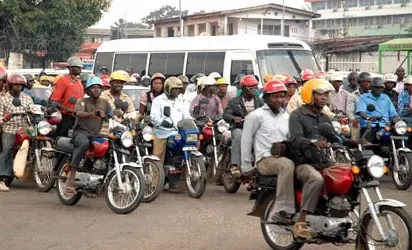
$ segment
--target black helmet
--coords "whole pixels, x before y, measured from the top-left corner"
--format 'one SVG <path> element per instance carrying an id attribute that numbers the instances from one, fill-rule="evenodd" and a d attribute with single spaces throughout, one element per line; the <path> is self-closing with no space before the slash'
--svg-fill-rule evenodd
<path id="1" fill-rule="evenodd" d="M 363 72 L 359 74 L 358 81 L 359 84 L 365 81 L 371 81 L 371 77 L 369 73 L 367 72 Z"/>
<path id="2" fill-rule="evenodd" d="M 235 85 L 239 84 L 241 79 L 246 75 L 244 74 L 239 74 L 238 76 L 237 74 L 235 81 L 234 80 L 234 85 Z"/>
<path id="3" fill-rule="evenodd" d="M 349 72 L 347 79 L 348 77 L 348 81 L 351 81 L 353 79 L 357 79 L 359 76 L 360 75 L 356 72 L 351 72 L 350 74 Z"/>
<path id="4" fill-rule="evenodd" d="M 384 83 L 382 78 L 378 77 L 376 77 L 372 79 L 371 83 L 371 87 L 384 87 Z"/>

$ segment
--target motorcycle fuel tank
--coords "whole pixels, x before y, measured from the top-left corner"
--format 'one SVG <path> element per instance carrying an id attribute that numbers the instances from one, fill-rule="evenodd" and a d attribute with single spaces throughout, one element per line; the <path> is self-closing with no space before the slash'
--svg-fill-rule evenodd
<path id="1" fill-rule="evenodd" d="M 109 141 L 105 138 L 95 138 L 91 140 L 89 151 L 89 155 L 91 155 L 98 158 L 104 158 L 109 148 Z"/>
<path id="2" fill-rule="evenodd" d="M 324 179 L 324 183 L 326 191 L 328 195 L 342 195 L 347 193 L 352 186 L 352 185 L 354 181 L 354 177 L 351 170 L 351 166 L 349 164 L 346 168 L 346 166 L 335 166 L 328 168 L 327 168 L 322 171 L 322 175 Z"/>

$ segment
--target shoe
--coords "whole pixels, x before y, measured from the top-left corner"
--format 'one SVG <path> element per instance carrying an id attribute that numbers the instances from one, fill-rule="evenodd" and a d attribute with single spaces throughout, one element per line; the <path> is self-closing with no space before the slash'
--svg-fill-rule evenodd
<path id="1" fill-rule="evenodd" d="M 4 181 L 0 181 L 0 191 L 5 192 L 9 192 L 10 190 L 6 185 Z"/>
<path id="2" fill-rule="evenodd" d="M 241 177 L 242 173 L 241 175 L 241 171 L 239 167 L 235 165 L 229 170 L 231 171 L 231 175 L 234 177 Z"/>
<path id="3" fill-rule="evenodd" d="M 283 211 L 280 211 L 272 216 L 273 223 L 281 225 L 293 225 L 294 223 L 291 218 L 293 216 L 291 216 L 287 213 Z"/>
<path id="4" fill-rule="evenodd" d="M 293 233 L 295 237 L 297 237 L 307 239 L 307 240 L 312 238 L 312 235 L 310 231 L 306 222 L 296 222 L 292 230 Z"/>

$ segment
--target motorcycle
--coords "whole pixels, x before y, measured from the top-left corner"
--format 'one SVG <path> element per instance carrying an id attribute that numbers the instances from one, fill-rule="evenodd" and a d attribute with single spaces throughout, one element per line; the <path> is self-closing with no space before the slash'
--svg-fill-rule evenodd
<path id="1" fill-rule="evenodd" d="M 272 209 L 276 200 L 276 190 L 277 176 L 261 176 L 256 171 L 253 183 L 248 186 L 248 190 L 252 192 L 249 199 L 256 200 L 253 210 L 249 215 L 261 217 L 261 229 L 265 239 L 272 249 L 300 249 L 305 244 L 321 244 L 330 243 L 337 244 L 356 243 L 356 249 L 374 249 L 378 246 L 395 247 L 402 249 L 412 249 L 412 219 L 405 208 L 405 204 L 393 199 L 384 199 L 379 188 L 379 180 L 387 170 L 381 157 L 368 150 L 362 150 L 353 155 L 353 163 L 351 167 L 330 167 L 320 171 L 324 179 L 324 189 L 319 196 L 317 207 L 314 214 L 308 215 L 306 219 L 311 228 L 312 238 L 308 240 L 294 237 L 291 226 L 287 226 L 275 224 L 271 221 L 273 214 Z M 323 125 L 329 133 L 323 136 L 329 140 L 338 137 L 330 124 L 320 124 L 319 131 Z M 302 189 L 296 184 L 295 191 L 295 199 L 298 212 L 302 199 Z M 363 194 L 367 204 L 361 214 L 360 194 Z M 378 200 L 372 201 L 369 190 L 374 189 Z M 300 215 L 296 213 L 292 218 L 295 223 Z M 407 231 L 404 235 L 399 232 L 401 227 Z M 402 239 L 407 241 L 406 245 L 401 244 Z M 395 220 L 401 224 L 395 226 Z"/>
<path id="2" fill-rule="evenodd" d="M 53 177 L 53 171 L 55 160 L 47 156 L 45 149 L 52 147 L 53 140 L 50 136 L 52 130 L 52 126 L 47 120 L 55 118 L 61 120 L 61 112 L 55 112 L 50 115 L 45 114 L 45 108 L 41 105 L 37 104 L 33 104 L 28 107 L 22 107 L 26 112 L 12 114 L 12 116 L 22 116 L 27 118 L 29 126 L 16 132 L 13 154 L 14 157 L 13 166 L 14 177 L 8 178 L 6 181 L 6 185 L 10 185 L 15 177 L 22 180 L 28 180 L 32 173 L 36 182 L 38 191 L 43 192 L 47 192 L 53 188 L 56 180 Z M 16 107 L 21 106 L 21 101 L 16 97 L 11 103 Z"/>
<path id="3" fill-rule="evenodd" d="M 49 150 L 58 155 L 63 156 L 63 166 L 59 167 L 59 171 L 57 185 L 57 194 L 60 201 L 65 205 L 75 205 L 81 198 L 83 194 L 89 198 L 93 198 L 103 193 L 107 204 L 112 211 L 118 214 L 126 214 L 132 212 L 140 205 L 146 188 L 142 168 L 141 166 L 133 162 L 128 162 L 127 159 L 130 154 L 130 150 L 133 144 L 133 136 L 124 125 L 117 122 L 112 118 L 108 118 L 110 135 L 106 138 L 92 138 L 89 149 L 77 170 L 75 181 L 76 193 L 68 193 L 66 189 L 67 171 L 65 164 L 71 159 L 74 147 L 72 138 L 68 137 L 59 137 L 56 142 L 55 149 Z"/>
<path id="4" fill-rule="evenodd" d="M 397 121 L 392 127 L 390 121 L 385 120 L 381 115 L 377 120 L 386 122 L 386 126 L 383 128 L 379 128 L 376 132 L 376 138 L 370 138 L 373 140 L 378 141 L 379 145 L 363 146 L 367 148 L 370 148 L 378 155 L 384 158 L 386 163 L 389 168 L 393 181 L 397 189 L 402 190 L 409 188 L 412 182 L 412 151 L 407 147 L 405 142 L 408 140 L 412 128 L 408 127 L 406 122 L 402 120 Z M 362 138 L 374 135 L 371 133 L 374 129 L 372 126 L 372 122 L 368 121 L 368 126 Z M 376 111 L 375 106 L 370 103 L 367 107 L 369 112 Z"/>
<path id="5" fill-rule="evenodd" d="M 178 133 L 167 138 L 167 146 L 165 156 L 164 168 L 167 175 L 165 182 L 170 184 L 171 178 L 176 179 L 183 179 L 187 190 L 190 197 L 195 198 L 200 198 L 206 190 L 206 172 L 204 156 L 198 151 L 197 146 L 199 139 L 199 131 L 194 121 L 190 119 L 184 119 L 180 121 L 175 126 L 170 116 L 170 107 L 166 106 L 163 111 L 164 116 L 170 119 L 173 127 Z M 142 132 L 143 139 L 148 143 L 152 142 L 153 138 L 153 133 L 150 127 L 146 126 Z M 148 150 L 149 146 L 144 149 Z"/>

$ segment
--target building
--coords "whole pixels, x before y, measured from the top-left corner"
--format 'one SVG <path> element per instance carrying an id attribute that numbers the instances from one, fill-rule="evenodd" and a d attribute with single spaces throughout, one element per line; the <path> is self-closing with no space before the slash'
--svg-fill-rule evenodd
<path id="1" fill-rule="evenodd" d="M 284 22 L 284 35 L 288 37 L 293 37 L 302 40 L 309 40 L 310 34 L 310 20 L 321 15 L 309 11 L 288 7 L 284 7 L 284 19 L 283 16 L 283 6 L 276 4 L 267 4 L 252 7 L 204 13 L 193 14 L 182 17 L 183 31 L 183 36 L 203 36 L 201 35 L 211 36 L 243 34 L 282 35 L 282 22 Z M 154 21 L 155 37 L 172 37 L 180 35 L 180 17 L 171 18 Z"/>
<path id="2" fill-rule="evenodd" d="M 102 42 L 111 40 L 111 32 L 110 28 L 106 29 L 102 28 L 88 28 L 86 34 L 85 38 L 85 42 L 92 43 L 102 43 Z"/>

